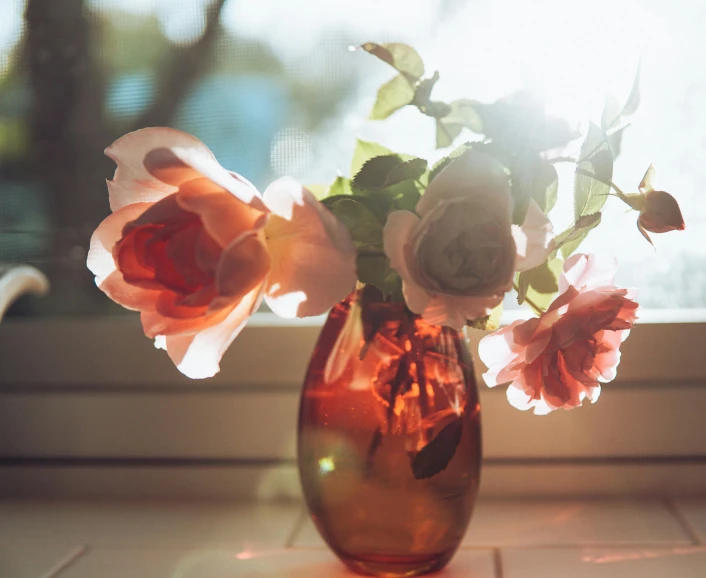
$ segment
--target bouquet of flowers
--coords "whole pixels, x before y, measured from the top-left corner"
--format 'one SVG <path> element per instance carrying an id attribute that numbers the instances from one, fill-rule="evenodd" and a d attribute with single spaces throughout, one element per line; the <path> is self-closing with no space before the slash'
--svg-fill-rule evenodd
<path id="1" fill-rule="evenodd" d="M 685 229 L 675 197 L 655 187 L 655 170 L 650 166 L 638 186 L 626 193 L 613 182 L 613 163 L 620 150 L 621 137 L 639 103 L 638 81 L 622 108 L 610 100 L 599 125 L 591 123 L 583 137 L 565 121 L 545 116 L 541 103 L 523 91 L 489 104 L 465 98 L 446 103 L 431 98 L 439 73 L 426 77 L 424 63 L 415 50 L 407 45 L 366 43 L 362 48 L 396 70 L 395 76 L 380 88 L 370 117 L 379 121 L 408 105 L 435 121 L 437 148 L 450 147 L 462 133 L 476 135 L 431 166 L 425 159 L 399 154 L 372 142 L 358 141 L 350 179 L 339 175 L 328 187 L 305 187 L 290 178 L 278 179 L 261 194 L 245 178 L 220 166 L 208 149 L 194 137 L 168 128 L 148 128 L 123 136 L 105 151 L 118 165 L 108 185 L 111 212 L 92 236 L 88 264 L 100 289 L 121 305 L 140 312 L 144 333 L 166 351 L 179 370 L 191 378 L 210 377 L 218 371 L 220 358 L 264 299 L 273 312 L 285 318 L 322 314 L 349 294 L 358 282 L 378 287 L 384 299 L 399 302 L 431 324 L 459 329 L 468 326 L 493 331 L 481 341 L 479 355 L 489 368 L 483 377 L 489 386 L 509 383 L 508 398 L 513 406 L 540 414 L 598 399 L 601 383 L 613 380 L 620 357 L 619 348 L 635 322 L 638 305 L 632 290 L 614 286 L 615 261 L 607 256 L 576 253 L 590 231 L 599 226 L 607 198 L 612 195 L 637 213 L 637 230 L 651 243 L 649 234 Z M 549 218 L 559 191 L 556 163 L 575 163 L 573 226 L 556 232 Z M 519 304 L 528 304 L 537 316 L 497 329 L 504 296 L 514 289 Z"/>

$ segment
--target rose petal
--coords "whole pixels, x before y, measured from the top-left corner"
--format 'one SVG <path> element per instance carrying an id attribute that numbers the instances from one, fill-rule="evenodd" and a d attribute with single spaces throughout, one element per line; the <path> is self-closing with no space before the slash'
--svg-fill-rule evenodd
<path id="1" fill-rule="evenodd" d="M 507 173 L 495 158 L 472 148 L 467 151 L 449 163 L 431 182 L 416 207 L 416 212 L 422 217 L 439 205 L 439 203 L 457 198 L 468 198 L 472 196 L 491 196 L 495 205 L 502 204 L 500 208 L 510 214 L 511 210 L 511 202 L 509 180 Z"/>
<path id="2" fill-rule="evenodd" d="M 242 299 L 256 287 L 262 284 L 270 269 L 270 257 L 268 249 L 256 233 L 241 239 L 237 239 L 223 251 L 219 261 L 216 277 L 216 286 L 220 295 L 230 297 L 236 302 Z"/>
<path id="3" fill-rule="evenodd" d="M 357 278 L 356 269 L 356 251 L 347 229 L 307 190 L 291 178 L 283 178 L 272 183 L 265 192 L 263 198 L 267 206 L 273 212 L 265 229 L 271 258 L 271 270 L 265 297 L 266 302 L 275 313 L 286 318 L 307 316 L 321 314 L 348 295 L 353 290 Z"/>
<path id="4" fill-rule="evenodd" d="M 523 225 L 520 227 L 516 225 L 512 225 L 512 233 L 517 250 L 515 265 L 515 270 L 520 272 L 532 269 L 544 263 L 551 252 L 549 246 L 554 236 L 552 224 L 535 201 L 531 199 Z"/>
<path id="5" fill-rule="evenodd" d="M 244 178 L 221 167 L 209 149 L 200 141 L 187 133 L 167 128 L 146 128 L 127 134 L 116 141 L 104 152 L 118 164 L 112 183 L 109 187 L 111 209 L 116 210 L 133 202 L 156 201 L 175 192 L 182 182 L 203 176 L 217 184 L 245 203 L 264 211 L 264 207 L 256 189 Z"/>
<path id="6" fill-rule="evenodd" d="M 409 267 L 406 248 L 410 243 L 415 230 L 420 221 L 419 217 L 410 211 L 398 210 L 389 214 L 383 231 L 383 239 L 384 251 L 390 261 L 390 265 L 401 277 L 403 284 L 403 294 L 408 307 L 413 313 L 421 314 L 427 306 L 431 298 L 429 294 L 417 284 Z"/>
<path id="7" fill-rule="evenodd" d="M 238 238 L 264 226 L 267 219 L 267 214 L 250 206 L 241 200 L 225 191 L 216 184 L 204 178 L 200 178 L 182 184 L 175 198 L 180 207 L 199 216 L 208 234 L 224 248 L 232 243 Z"/>
<path id="8" fill-rule="evenodd" d="M 122 237 L 124 228 L 126 224 L 140 217 L 153 204 L 149 203 L 135 203 L 117 210 L 106 218 L 98 227 L 92 235 L 87 260 L 87 266 L 96 277 L 96 284 L 100 286 L 103 281 L 116 270 L 116 266 L 113 255 L 113 249 L 115 245 Z"/>
<path id="9" fill-rule="evenodd" d="M 142 311 L 140 317 L 144 333 L 149 338 L 154 338 L 180 334 L 194 334 L 223 321 L 231 311 L 232 307 L 217 311 L 212 314 L 190 319 L 178 319 L 167 317 L 155 311 Z"/>
<path id="10" fill-rule="evenodd" d="M 168 146 L 167 143 L 184 142 L 190 142 L 194 138 L 179 131 L 167 128 L 148 128 L 129 133 L 118 139 L 105 150 L 105 154 L 117 163 L 117 167 L 112 181 L 108 181 L 109 197 L 111 210 L 115 211 L 125 206 L 138 202 L 156 202 L 176 191 L 177 187 L 161 181 L 151 175 L 143 163 L 145 156 L 153 149 Z"/>
<path id="11" fill-rule="evenodd" d="M 193 334 L 160 336 L 155 340 L 155 344 L 163 346 L 180 372 L 192 379 L 201 379 L 211 377 L 219 371 L 221 358 L 227 349 L 243 328 L 251 314 L 257 309 L 262 297 L 262 287 L 257 287 L 242 300 L 221 322 L 197 332 Z"/>
<path id="12" fill-rule="evenodd" d="M 119 304 L 128 309 L 142 311 L 155 311 L 161 292 L 140 287 L 130 284 L 125 281 L 121 272 L 116 270 L 107 277 L 98 285 L 100 289 L 114 301 Z"/>
<path id="13" fill-rule="evenodd" d="M 522 320 L 517 320 L 510 325 L 485 336 L 479 341 L 478 353 L 479 357 L 489 370 L 483 374 L 483 378 L 488 387 L 493 387 L 501 383 L 508 381 L 507 379 L 500 381 L 499 377 L 517 356 L 517 348 L 514 343 L 514 331 L 516 327 L 522 323 Z"/>
<path id="14" fill-rule="evenodd" d="M 571 285 L 579 291 L 600 287 L 611 286 L 617 269 L 617 261 L 614 257 L 604 254 L 575 254 L 565 261 L 562 274 L 559 279 L 559 292 L 564 293 Z"/>
<path id="15" fill-rule="evenodd" d="M 460 331 L 466 324 L 470 320 L 489 315 L 494 307 L 498 305 L 503 299 L 502 295 L 494 296 L 464 297 L 439 294 L 431 297 L 422 314 L 423 318 L 431 324 L 449 326 Z"/>

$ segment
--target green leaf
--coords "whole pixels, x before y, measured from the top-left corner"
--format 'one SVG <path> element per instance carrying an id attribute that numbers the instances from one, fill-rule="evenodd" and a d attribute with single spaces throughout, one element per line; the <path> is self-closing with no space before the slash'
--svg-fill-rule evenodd
<path id="1" fill-rule="evenodd" d="M 641 64 L 638 64 L 638 66 L 630 93 L 621 113 L 621 116 L 630 116 L 635 113 L 641 101 L 640 88 L 640 84 Z"/>
<path id="2" fill-rule="evenodd" d="M 423 159 L 415 158 L 405 161 L 398 155 L 386 155 L 372 158 L 364 164 L 360 171 L 356 174 L 352 181 L 352 188 L 362 190 L 381 190 L 408 180 L 417 180 L 426 172 L 427 162 Z"/>
<path id="3" fill-rule="evenodd" d="M 613 131 L 607 135 L 607 139 L 609 143 L 614 160 L 620 155 L 622 146 L 622 138 L 625 130 L 630 125 L 626 125 L 614 131 Z"/>
<path id="4" fill-rule="evenodd" d="M 444 119 L 436 118 L 436 149 L 445 148 L 451 145 L 455 139 L 461 133 L 462 129 L 461 125 L 451 124 L 447 124 Z"/>
<path id="5" fill-rule="evenodd" d="M 512 193 L 514 200 L 513 223 L 520 225 L 524 222 L 525 216 L 530 199 L 534 199 L 544 213 L 548 213 L 553 207 L 556 202 L 558 189 L 558 177 L 555 167 L 536 153 L 530 153 L 516 156 L 511 167 L 512 183 Z"/>
<path id="6" fill-rule="evenodd" d="M 367 251 L 360 249 L 358 253 L 357 267 L 358 273 L 358 278 L 360 282 L 376 286 L 382 293 L 384 298 L 401 291 L 401 281 L 398 274 L 390 267 L 389 260 L 382 250 L 378 251 Z"/>
<path id="7" fill-rule="evenodd" d="M 417 82 L 424 74 L 424 65 L 421 58 L 414 48 L 408 45 L 401 43 L 390 43 L 380 44 L 369 42 L 362 45 L 363 49 L 391 66 L 410 80 Z"/>
<path id="8" fill-rule="evenodd" d="M 558 279 L 562 270 L 563 260 L 559 258 L 554 258 L 531 270 L 520 273 L 518 279 L 518 303 L 521 304 L 528 298 L 533 304 L 544 310 L 550 305 L 554 298 L 554 294 L 558 291 Z"/>
<path id="9" fill-rule="evenodd" d="M 568 258 L 577 248 L 590 231 L 600 223 L 602 213 L 598 212 L 593 214 L 584 216 L 578 219 L 574 225 L 554 238 L 554 244 L 555 250 L 561 249 L 564 258 Z"/>
<path id="10" fill-rule="evenodd" d="M 366 162 L 374 157 L 390 155 L 394 154 L 391 150 L 384 146 L 374 142 L 357 139 L 352 161 L 350 172 L 352 176 L 358 173 Z"/>
<path id="11" fill-rule="evenodd" d="M 330 186 L 328 190 L 328 196 L 331 197 L 333 196 L 350 195 L 352 194 L 350 179 L 344 177 L 339 175 L 336 178 Z"/>
<path id="12" fill-rule="evenodd" d="M 392 186 L 384 191 L 385 196 L 389 199 L 394 206 L 394 209 L 407 210 L 414 212 L 424 189 L 417 181 L 412 181 L 408 180 Z M 424 178 L 420 177 L 420 183 Z"/>
<path id="13" fill-rule="evenodd" d="M 620 120 L 621 114 L 621 108 L 616 98 L 611 95 L 607 95 L 606 97 L 601 119 L 601 129 L 605 132 L 617 125 Z"/>
<path id="14" fill-rule="evenodd" d="M 435 84 L 439 79 L 439 75 L 438 71 L 435 71 L 432 77 L 423 79 L 418 83 L 415 92 L 415 96 L 413 102 L 414 105 L 420 108 L 420 110 L 425 109 L 431 101 L 431 93 Z"/>
<path id="15" fill-rule="evenodd" d="M 356 197 L 348 197 L 350 198 L 336 200 L 331 209 L 334 214 L 349 230 L 354 243 L 357 247 L 382 246 L 382 234 L 383 224 L 378 218 L 375 213 Z"/>
<path id="16" fill-rule="evenodd" d="M 329 191 L 331 185 L 319 183 L 315 184 L 308 184 L 304 187 L 315 196 L 319 200 L 323 199 L 328 195 Z"/>
<path id="17" fill-rule="evenodd" d="M 574 212 L 576 221 L 583 216 L 599 212 L 605 203 L 610 192 L 613 169 L 613 157 L 610 145 L 606 139 L 604 132 L 592 122 L 580 153 L 580 160 L 576 168 L 574 187 Z"/>
<path id="18" fill-rule="evenodd" d="M 409 104 L 414 100 L 415 94 L 415 90 L 408 80 L 404 75 L 399 74 L 380 87 L 377 94 L 377 98 L 369 117 L 372 120 L 384 120 L 401 108 Z"/>
<path id="19" fill-rule="evenodd" d="M 352 201 L 363 205 L 373 214 L 380 223 L 384 223 L 388 213 L 392 206 L 392 201 L 385 195 L 378 192 L 373 192 L 370 194 L 347 194 L 328 197 L 321 201 L 330 210 L 335 213 L 335 207 L 338 202 L 343 200 L 348 201 Z"/>
<path id="20" fill-rule="evenodd" d="M 460 99 L 450 103 L 449 105 L 445 105 L 448 109 L 444 114 L 438 115 L 436 122 L 436 144 L 437 148 L 444 148 L 451 145 L 456 137 L 461 133 L 463 128 L 467 128 L 472 131 L 478 133 L 482 132 L 482 120 L 476 108 L 478 102 L 467 99 Z"/>
<path id="21" fill-rule="evenodd" d="M 428 182 L 431 183 L 436 176 L 453 160 L 459 157 L 471 148 L 471 146 L 468 142 L 463 144 L 452 151 L 452 152 L 435 163 L 430 172 Z"/>
<path id="22" fill-rule="evenodd" d="M 474 108 L 482 122 L 482 132 L 495 143 L 514 153 L 529 150 L 538 152 L 562 146 L 579 136 L 565 120 L 547 117 L 541 102 L 528 91 L 518 91 L 491 104 L 474 103 Z"/>
<path id="23" fill-rule="evenodd" d="M 412 461 L 412 470 L 416 479 L 424 479 L 429 478 L 439 473 L 445 469 L 455 454 L 457 446 L 459 445 L 462 435 L 463 425 L 462 418 L 459 417 L 447 425 L 425 446 L 415 455 Z"/>
<path id="24" fill-rule="evenodd" d="M 457 125 L 467 128 L 473 132 L 480 134 L 483 128 L 482 119 L 477 109 L 478 102 L 468 99 L 459 99 L 449 103 L 450 111 L 444 118 L 445 123 Z"/>

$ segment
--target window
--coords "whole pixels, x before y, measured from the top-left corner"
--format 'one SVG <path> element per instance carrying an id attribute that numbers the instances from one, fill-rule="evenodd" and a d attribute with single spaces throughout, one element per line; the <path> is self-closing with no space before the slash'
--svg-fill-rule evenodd
<path id="1" fill-rule="evenodd" d="M 165 125 L 186 130 L 206 142 L 224 166 L 242 173 L 260 187 L 287 173 L 307 183 L 328 182 L 350 162 L 356 135 L 434 160 L 445 152 L 434 150 L 434 123 L 412 110 L 402 110 L 383 123 L 365 121 L 378 86 L 391 74 L 373 58 L 348 48 L 369 40 L 410 42 L 424 55 L 428 71 L 440 70 L 439 98 L 473 97 L 488 102 L 523 86 L 543 94 L 548 111 L 578 123 L 587 117 L 599 120 L 606 92 L 624 101 L 641 60 L 642 104 L 625 136 L 614 179 L 626 190 L 633 190 L 650 162 L 656 166 L 658 183 L 680 199 L 688 230 L 657 237 L 657 253 L 640 236 L 630 215 L 616 201 L 606 215 L 615 234 L 588 237 L 586 249 L 615 251 L 621 263 L 618 283 L 639 286 L 644 322 L 626 344 L 621 374 L 596 406 L 542 420 L 507 408 L 501 391 L 483 392 L 489 480 L 504 480 L 506 492 L 522 492 L 501 473 L 513 471 L 513 479 L 554 468 L 558 475 L 544 491 L 567 491 L 565 481 L 605 473 L 603 491 L 674 489 L 685 492 L 706 478 L 706 435 L 694 433 L 706 403 L 706 380 L 700 344 L 706 342 L 706 198 L 703 194 L 706 122 L 706 10 L 696 1 L 593 1 L 589 8 L 558 0 L 537 4 L 514 0 L 386 0 L 267 2 L 254 0 L 5 0 L 0 3 L 0 263 L 31 263 L 49 275 L 53 288 L 49 298 L 22 300 L 0 326 L 0 450 L 1 491 L 61 491 L 127 492 L 150 486 L 157 495 L 174 473 L 195 466 L 238 470 L 262 491 L 263 472 L 275 471 L 270 494 L 292 491 L 297 390 L 321 320 L 284 323 L 263 312 L 235 342 L 218 377 L 206 383 L 187 382 L 141 335 L 136 317 L 106 317 L 123 312 L 96 289 L 84 263 L 90 233 L 109 211 L 104 181 L 114 169 L 101 151 L 118 136 L 142 126 Z M 559 229 L 572 219 L 568 200 L 555 209 Z"/>

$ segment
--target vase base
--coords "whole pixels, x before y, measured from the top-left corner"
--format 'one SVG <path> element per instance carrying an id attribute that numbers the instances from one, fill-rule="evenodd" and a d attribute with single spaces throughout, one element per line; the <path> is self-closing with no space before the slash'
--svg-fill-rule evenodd
<path id="1" fill-rule="evenodd" d="M 373 555 L 366 557 L 351 557 L 345 556 L 341 559 L 347 567 L 355 573 L 366 576 L 374 576 L 380 578 L 397 578 L 419 576 L 429 574 L 443 569 L 451 558 L 451 554 L 444 553 L 435 555 L 419 556 L 395 556 Z"/>

